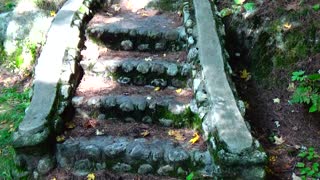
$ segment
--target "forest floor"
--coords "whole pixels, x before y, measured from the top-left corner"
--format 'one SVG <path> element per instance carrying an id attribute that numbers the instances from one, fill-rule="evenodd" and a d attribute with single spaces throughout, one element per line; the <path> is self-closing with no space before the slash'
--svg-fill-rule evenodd
<path id="1" fill-rule="evenodd" d="M 294 63 L 287 66 L 272 69 L 265 79 L 276 79 L 271 83 L 265 83 L 255 75 L 254 70 L 255 66 L 251 59 L 251 52 L 257 47 L 253 46 L 247 53 L 244 58 L 239 57 L 233 53 L 237 53 L 236 48 L 227 49 L 231 57 L 229 61 L 235 74 L 233 79 L 236 84 L 240 99 L 244 100 L 247 107 L 245 119 L 250 122 L 252 134 L 260 141 L 268 155 L 269 159 L 267 169 L 268 175 L 268 179 L 291 179 L 297 176 L 301 177 L 310 172 L 306 177 L 315 177 L 319 178 L 319 171 L 317 167 L 319 162 L 319 158 L 316 153 L 313 156 L 313 148 L 319 152 L 320 148 L 320 143 L 319 139 L 320 131 L 320 112 L 310 113 L 309 109 L 310 106 L 290 103 L 291 98 L 295 87 L 290 88 L 291 78 L 292 72 L 302 70 L 308 74 L 313 73 L 318 73 L 320 69 L 320 54 L 319 50 L 313 51 L 309 50 L 305 57 L 296 58 Z M 307 33 L 306 30 L 313 25 L 318 27 L 319 23 L 314 23 L 315 20 L 320 18 L 319 9 L 315 6 L 320 1 L 297 1 L 278 0 L 276 1 L 264 1 L 259 7 L 259 9 L 252 19 L 257 18 L 260 22 L 267 21 L 275 21 L 284 17 L 289 17 L 293 14 L 306 11 L 306 16 L 299 16 L 294 23 L 298 23 L 303 27 L 296 30 L 301 33 Z M 228 27 L 235 26 L 239 28 L 244 27 L 241 25 L 234 25 L 231 16 L 223 18 L 228 33 Z M 227 7 L 231 7 L 236 2 L 223 0 L 218 3 L 219 10 Z M 242 71 L 247 69 L 250 74 L 250 78 L 241 78 Z M 301 152 L 309 152 L 310 158 L 308 159 L 303 158 Z M 320 28 L 316 28 L 315 33 L 319 39 Z M 304 167 L 297 167 L 303 164 L 298 162 L 305 163 Z M 225 43 L 234 43 L 229 39 Z M 265 54 L 260 54 L 261 59 Z M 316 42 L 314 46 L 320 46 Z M 287 43 L 287 38 L 283 40 Z M 248 3 L 253 1 L 244 1 Z M 267 52 L 268 48 L 263 51 Z M 231 34 L 227 33 L 227 37 Z M 282 83 L 274 83 L 279 81 Z M 284 35 L 284 38 L 288 37 Z"/>

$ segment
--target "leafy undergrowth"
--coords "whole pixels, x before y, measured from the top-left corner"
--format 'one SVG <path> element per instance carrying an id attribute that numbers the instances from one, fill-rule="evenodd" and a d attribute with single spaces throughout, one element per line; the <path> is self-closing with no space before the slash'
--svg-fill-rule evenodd
<path id="1" fill-rule="evenodd" d="M 0 13 L 8 11 L 13 10 L 14 6 L 15 8 L 16 2 L 17 1 L 12 0 L 0 0 Z"/>
<path id="2" fill-rule="evenodd" d="M 25 111 L 29 104 L 29 89 L 26 89 L 21 92 L 20 93 L 16 87 L 6 88 L 0 89 L 0 163 L 0 179 L 12 179 L 12 172 L 16 169 L 13 159 L 15 154 L 12 145 L 11 147 L 12 138 L 12 134 L 18 126 L 24 117 Z"/>
<path id="3" fill-rule="evenodd" d="M 294 0 L 290 1 L 284 0 L 271 1 L 261 0 L 221 0 L 216 2 L 223 21 L 226 26 L 226 47 L 230 55 L 229 61 L 234 71 L 233 79 L 236 84 L 240 98 L 245 101 L 246 109 L 245 119 L 251 123 L 252 133 L 262 144 L 269 157 L 267 170 L 269 179 L 290 179 L 297 175 L 301 177 L 307 174 L 313 176 L 313 170 L 317 171 L 318 165 L 305 162 L 310 168 L 306 168 L 306 174 L 301 172 L 301 168 L 295 166 L 300 160 L 297 154 L 306 147 L 314 147 L 316 152 L 320 150 L 319 136 L 320 128 L 320 113 L 318 112 L 319 96 L 320 44 L 320 5 L 318 0 Z M 298 79 L 292 78 L 293 72 L 300 77 L 305 79 Z"/>

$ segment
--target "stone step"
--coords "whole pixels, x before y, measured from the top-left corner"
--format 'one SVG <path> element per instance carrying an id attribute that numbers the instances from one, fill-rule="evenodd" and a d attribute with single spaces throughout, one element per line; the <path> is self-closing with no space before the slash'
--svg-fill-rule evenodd
<path id="1" fill-rule="evenodd" d="M 58 167 L 71 170 L 73 174 L 81 176 L 93 172 L 101 170 L 111 170 L 114 172 L 121 174 L 126 172 L 142 174 L 153 174 L 163 176 L 179 176 L 184 178 L 191 172 L 198 174 L 201 176 L 212 176 L 214 163 L 209 152 L 202 141 L 202 145 L 193 145 L 189 143 L 177 141 L 173 139 L 154 137 L 134 138 L 123 136 L 95 136 L 91 137 L 81 137 L 69 138 L 64 142 L 57 145 L 57 159 Z"/>
<path id="2" fill-rule="evenodd" d="M 157 124 L 168 127 L 178 127 L 193 126 L 197 123 L 200 124 L 200 118 L 195 114 L 191 112 L 190 106 L 190 102 L 192 99 L 192 92 L 187 90 L 182 90 L 179 94 L 174 90 L 169 89 L 156 91 L 152 88 L 138 87 L 132 88 L 134 87 L 125 87 L 129 90 L 125 93 L 125 88 L 121 88 L 122 92 L 117 90 L 109 92 L 104 95 L 93 94 L 91 95 L 83 95 L 86 93 L 81 93 L 82 95 L 75 96 L 72 100 L 72 104 L 76 109 L 76 117 L 85 119 L 97 119 L 101 120 L 112 119 L 117 121 L 132 122 L 140 122 L 152 124 Z"/>
<path id="3" fill-rule="evenodd" d="M 119 83 L 124 84 L 131 84 L 143 86 L 144 85 L 149 85 L 163 87 L 169 86 L 180 87 L 186 87 L 188 78 L 191 77 L 192 65 L 185 63 L 177 63 L 173 61 L 164 60 L 147 58 L 145 59 L 134 58 L 130 59 L 128 58 L 113 60 L 115 59 L 100 59 L 96 61 L 81 61 L 81 65 L 84 70 L 86 74 L 93 75 L 97 75 L 110 76 L 118 80 Z"/>
<path id="4" fill-rule="evenodd" d="M 87 33 L 88 37 L 95 40 L 99 40 L 112 49 L 120 49 L 128 51 L 134 50 L 143 51 L 162 51 L 166 50 L 175 51 L 182 49 L 185 40 L 187 36 L 182 25 L 182 18 L 177 14 L 166 12 L 160 12 L 156 10 L 144 8 L 135 12 L 123 10 L 120 9 L 117 13 L 111 14 L 107 12 L 101 12 L 96 14 L 88 24 Z"/>

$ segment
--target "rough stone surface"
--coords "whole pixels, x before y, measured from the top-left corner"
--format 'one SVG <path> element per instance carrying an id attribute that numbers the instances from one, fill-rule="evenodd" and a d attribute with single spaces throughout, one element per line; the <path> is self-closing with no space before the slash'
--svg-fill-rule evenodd
<path id="1" fill-rule="evenodd" d="M 115 165 L 112 167 L 112 171 L 113 170 L 116 172 L 128 172 L 133 168 L 129 165 L 124 163 L 119 163 Z"/>
<path id="2" fill-rule="evenodd" d="M 124 61 L 126 62 L 122 63 L 122 70 L 127 73 L 130 72 L 135 68 L 135 64 L 133 63 L 131 62 L 133 61 Z"/>
<path id="3" fill-rule="evenodd" d="M 157 171 L 158 174 L 162 176 L 169 175 L 174 171 L 174 168 L 173 167 L 169 165 L 165 165 L 165 166 L 160 167 Z"/>
<path id="4" fill-rule="evenodd" d="M 147 174 L 152 173 L 153 169 L 153 167 L 149 164 L 144 164 L 140 166 L 138 170 L 138 173 L 141 174 Z"/>
<path id="5" fill-rule="evenodd" d="M 159 119 L 160 124 L 166 127 L 168 127 L 172 126 L 173 122 L 173 120 L 161 118 L 162 119 Z"/>
<path id="6" fill-rule="evenodd" d="M 167 68 L 167 74 L 170 76 L 175 76 L 178 72 L 178 68 L 176 64 L 170 64 Z"/>
<path id="7" fill-rule="evenodd" d="M 146 51 L 150 49 L 149 44 L 141 44 L 137 47 L 139 51 Z"/>
<path id="8" fill-rule="evenodd" d="M 137 71 L 143 74 L 145 74 L 149 72 L 150 67 L 150 63 L 146 62 L 140 62 L 137 67 Z"/>
<path id="9" fill-rule="evenodd" d="M 37 172 L 38 170 L 39 174 L 43 175 L 47 174 L 50 170 L 54 168 L 55 164 L 54 160 L 51 158 L 47 156 L 39 160 L 37 167 Z"/>
<path id="10" fill-rule="evenodd" d="M 233 153 L 240 153 L 244 150 L 252 146 L 253 139 L 247 128 L 239 110 L 237 107 L 236 102 L 228 82 L 224 68 L 224 62 L 220 42 L 216 30 L 215 20 L 214 20 L 210 5 L 208 1 L 200 1 L 194 0 L 193 2 L 195 7 L 198 35 L 199 56 L 203 71 L 202 70 L 203 75 L 206 79 L 206 85 L 208 93 L 210 94 L 213 106 L 210 113 L 205 120 L 217 128 L 219 139 L 224 142 L 228 150 Z M 212 41 L 208 41 L 209 38 Z"/>
<path id="11" fill-rule="evenodd" d="M 128 51 L 128 50 L 132 50 L 133 49 L 133 45 L 132 41 L 128 40 L 125 40 L 121 42 L 121 45 L 122 49 Z"/>
<path id="12" fill-rule="evenodd" d="M 0 16 L 0 45 L 3 45 L 3 41 L 4 42 L 6 37 L 6 33 L 9 21 L 10 21 L 12 16 L 12 12 L 7 12 L 5 13 L 1 13 Z"/>

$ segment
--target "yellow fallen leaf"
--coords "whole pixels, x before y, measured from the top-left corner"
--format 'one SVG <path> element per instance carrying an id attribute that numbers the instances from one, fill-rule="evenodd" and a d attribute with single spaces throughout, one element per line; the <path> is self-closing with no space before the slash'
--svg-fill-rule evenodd
<path id="1" fill-rule="evenodd" d="M 147 130 L 145 130 L 139 134 L 144 137 L 145 137 L 149 135 L 151 133 Z"/>
<path id="2" fill-rule="evenodd" d="M 146 13 L 142 13 L 141 16 L 146 17 L 149 15 Z"/>
<path id="3" fill-rule="evenodd" d="M 67 128 L 70 129 L 74 129 L 76 126 L 74 122 L 67 122 L 66 125 Z"/>
<path id="4" fill-rule="evenodd" d="M 87 176 L 87 180 L 95 180 L 95 174 L 93 173 L 89 173 Z"/>
<path id="5" fill-rule="evenodd" d="M 56 12 L 54 11 L 50 11 L 50 16 L 52 17 L 56 16 Z"/>
<path id="6" fill-rule="evenodd" d="M 292 92 L 294 92 L 296 88 L 294 83 L 289 83 L 288 88 L 287 86 L 287 91 Z"/>
<path id="7" fill-rule="evenodd" d="M 54 177 L 50 180 L 57 180 L 56 177 Z"/>
<path id="8" fill-rule="evenodd" d="M 177 141 L 184 141 L 186 138 L 177 130 L 169 130 L 168 133 L 169 136 L 173 136 Z"/>
<path id="9" fill-rule="evenodd" d="M 273 142 L 277 145 L 280 145 L 284 143 L 285 141 L 282 137 L 274 136 L 274 138 L 275 142 Z"/>
<path id="10" fill-rule="evenodd" d="M 245 70 L 240 71 L 240 78 L 244 79 L 246 81 L 250 80 L 251 76 L 251 74 L 246 70 L 248 69 L 243 69 Z"/>
<path id="11" fill-rule="evenodd" d="M 155 86 L 154 91 L 159 91 L 160 89 L 160 87 L 156 87 Z"/>
<path id="12" fill-rule="evenodd" d="M 65 136 L 63 135 L 58 136 L 56 137 L 56 141 L 60 143 L 61 142 L 65 141 Z"/>
<path id="13" fill-rule="evenodd" d="M 279 98 L 275 98 L 274 100 L 273 98 L 273 102 L 276 104 L 279 104 L 280 103 L 280 99 Z"/>
<path id="14" fill-rule="evenodd" d="M 9 132 L 11 132 L 15 131 L 14 125 L 12 124 L 10 124 L 9 129 L 10 127 Z"/>
<path id="15" fill-rule="evenodd" d="M 182 89 L 180 88 L 176 90 L 176 93 L 180 94 L 182 91 Z"/>
<path id="16" fill-rule="evenodd" d="M 196 132 L 195 132 L 192 139 L 191 138 L 189 142 L 192 144 L 195 144 L 198 140 L 199 142 L 200 137 L 198 133 Z"/>
<path id="17" fill-rule="evenodd" d="M 292 25 L 293 24 L 291 24 L 287 22 L 287 24 L 286 22 L 283 26 L 285 30 L 287 30 L 291 29 Z"/>

